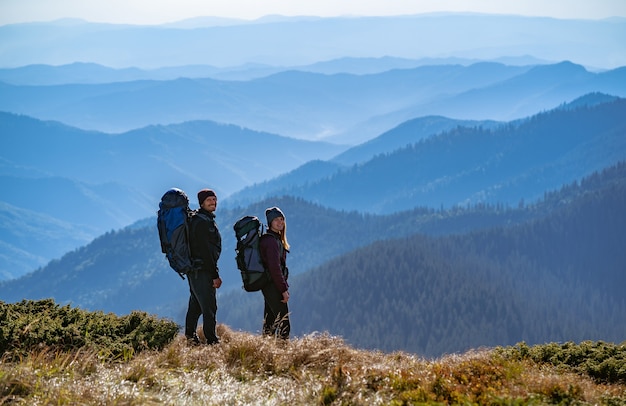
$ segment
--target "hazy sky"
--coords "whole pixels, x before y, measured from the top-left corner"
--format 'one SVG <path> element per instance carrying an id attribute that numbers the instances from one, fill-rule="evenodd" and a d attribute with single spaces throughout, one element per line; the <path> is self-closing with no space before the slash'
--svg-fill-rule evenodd
<path id="1" fill-rule="evenodd" d="M 174 21 L 201 16 L 210 16 L 255 19 L 269 14 L 330 16 L 349 15 L 391 15 L 412 14 L 445 11 L 527 15 L 563 18 L 587 18 L 596 19 L 614 16 L 626 17 L 626 0 L 0 0 L 0 25 L 19 22 L 40 21 L 48 21 L 66 17 L 81 18 L 89 21 L 144 24 L 155 24 Z"/>

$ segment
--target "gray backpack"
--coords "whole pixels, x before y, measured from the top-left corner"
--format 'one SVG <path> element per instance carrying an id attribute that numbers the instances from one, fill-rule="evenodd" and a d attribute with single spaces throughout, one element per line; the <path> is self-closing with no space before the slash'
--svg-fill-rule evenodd
<path id="1" fill-rule="evenodd" d="M 269 274 L 264 267 L 260 256 L 259 245 L 260 238 L 264 233 L 264 226 L 256 216 L 244 216 L 235 223 L 233 227 L 237 241 L 236 248 L 236 260 L 237 266 L 240 271 L 243 284 L 243 289 L 249 292 L 253 292 L 261 290 L 270 280 Z"/>

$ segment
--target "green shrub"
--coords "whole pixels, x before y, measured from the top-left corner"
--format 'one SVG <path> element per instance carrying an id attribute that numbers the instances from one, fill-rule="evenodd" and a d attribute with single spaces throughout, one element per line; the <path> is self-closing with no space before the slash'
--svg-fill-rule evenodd
<path id="1" fill-rule="evenodd" d="M 526 343 L 520 343 L 513 347 L 502 348 L 498 349 L 501 354 L 516 359 L 529 359 L 535 362 L 550 364 L 559 367 L 565 367 L 573 370 L 578 373 L 590 376 L 597 382 L 604 383 L 626 383 L 626 342 L 619 344 L 608 343 L 601 341 L 594 342 L 590 341 L 584 341 L 579 344 L 571 342 L 561 343 L 551 343 L 529 347 Z"/>
<path id="2" fill-rule="evenodd" d="M 50 348 L 62 351 L 71 351 L 86 347 L 92 348 L 105 358 L 111 359 L 128 358 L 145 349 L 161 349 L 175 338 L 179 327 L 172 321 L 158 319 L 146 313 L 137 311 L 125 316 L 118 316 L 101 312 L 90 312 L 68 306 L 59 306 L 51 299 L 37 301 L 25 300 L 11 305 L 0 301 L 0 351 L 11 358 L 25 355 L 36 349 Z"/>

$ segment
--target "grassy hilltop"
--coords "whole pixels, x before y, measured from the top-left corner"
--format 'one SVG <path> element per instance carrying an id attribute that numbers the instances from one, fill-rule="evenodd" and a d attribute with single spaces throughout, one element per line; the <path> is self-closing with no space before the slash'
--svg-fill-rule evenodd
<path id="1" fill-rule="evenodd" d="M 452 354 L 436 359 L 425 359 L 413 354 L 364 351 L 347 346 L 341 338 L 319 333 L 296 338 L 287 342 L 231 330 L 225 325 L 218 326 L 221 343 L 215 346 L 189 346 L 173 322 L 139 312 L 122 317 L 57 305 L 51 300 L 7 304 L 0 301 L 0 348 L 3 354 L 0 364 L 0 404 L 47 405 L 51 404 L 112 405 L 248 405 L 403 405 L 426 404 L 589 404 L 626 405 L 626 342 L 619 345 L 601 342 L 553 343 L 531 347 L 521 343 L 515 346 L 480 349 L 461 354 Z"/>

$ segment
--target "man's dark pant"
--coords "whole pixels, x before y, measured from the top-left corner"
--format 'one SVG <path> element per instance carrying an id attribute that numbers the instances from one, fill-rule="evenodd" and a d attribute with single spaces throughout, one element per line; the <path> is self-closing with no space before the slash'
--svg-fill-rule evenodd
<path id="1" fill-rule="evenodd" d="M 217 309 L 216 290 L 213 286 L 213 281 L 208 272 L 198 271 L 194 271 L 187 276 L 190 289 L 190 296 L 188 308 L 186 316 L 185 333 L 186 337 L 193 337 L 195 333 L 200 315 L 203 315 L 203 331 L 208 344 L 213 344 L 219 341 L 216 335 L 216 315 Z"/>
<path id="2" fill-rule="evenodd" d="M 265 306 L 264 311 L 263 334 L 272 336 L 276 336 L 283 339 L 288 339 L 290 332 L 290 325 L 288 305 L 282 302 L 282 295 L 272 282 L 266 284 L 262 291 L 264 298 Z"/>

